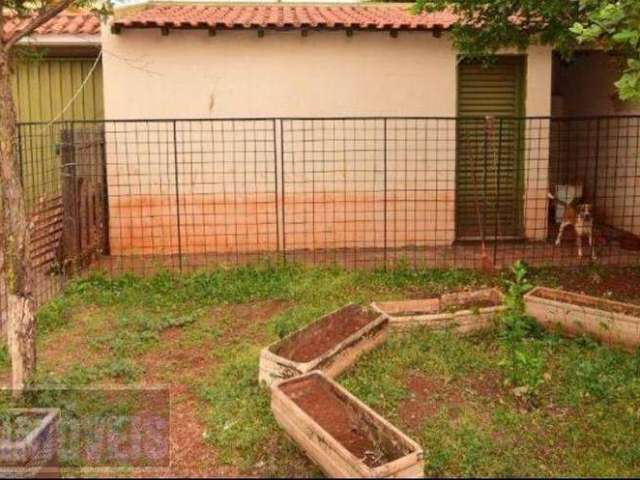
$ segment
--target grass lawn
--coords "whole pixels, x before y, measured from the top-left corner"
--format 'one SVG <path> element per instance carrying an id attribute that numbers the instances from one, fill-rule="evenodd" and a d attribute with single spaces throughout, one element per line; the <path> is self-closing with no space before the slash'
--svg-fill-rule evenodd
<path id="1" fill-rule="evenodd" d="M 319 472 L 280 431 L 270 413 L 268 393 L 257 384 L 258 353 L 263 346 L 345 303 L 426 296 L 478 286 L 502 285 L 504 277 L 459 270 L 428 270 L 416 272 L 402 267 L 386 272 L 347 272 L 340 269 L 260 264 L 241 268 L 212 270 L 183 276 L 164 273 L 145 279 L 128 276 L 110 278 L 97 273 L 69 285 L 64 294 L 39 311 L 37 383 L 79 387 L 112 384 L 168 384 L 172 393 L 171 444 L 173 464 L 170 473 L 184 475 L 256 475 L 317 476 Z M 367 355 L 338 381 L 424 445 L 427 475 L 552 475 L 631 476 L 640 472 L 640 356 L 602 347 L 587 339 L 569 340 L 538 333 L 524 343 L 532 364 L 509 365 L 509 349 L 498 329 L 463 338 L 449 332 L 431 333 L 419 330 L 395 335 L 381 348 Z M 578 270 L 535 270 L 529 275 L 535 283 L 569 288 L 640 304 L 640 269 L 591 268 Z M 532 394 L 522 395 L 516 381 L 533 372 L 543 379 Z M 5 385 L 10 377 L 6 351 L 0 350 L 0 379 Z"/>

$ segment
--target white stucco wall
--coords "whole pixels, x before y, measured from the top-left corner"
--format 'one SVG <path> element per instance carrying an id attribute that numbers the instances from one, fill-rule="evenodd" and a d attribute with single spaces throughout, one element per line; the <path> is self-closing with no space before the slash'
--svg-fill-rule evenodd
<path id="1" fill-rule="evenodd" d="M 344 32 L 310 32 L 309 37 L 302 37 L 299 32 L 268 32 L 260 39 L 255 31 L 221 32 L 210 38 L 205 31 L 173 31 L 163 38 L 158 30 L 130 30 L 117 35 L 103 33 L 105 56 L 105 98 L 107 118 L 201 118 L 216 117 L 382 115 L 418 115 L 455 116 L 455 90 L 456 56 L 449 42 L 424 33 L 401 34 L 395 40 L 385 33 L 357 32 L 348 38 Z"/>
<path id="2" fill-rule="evenodd" d="M 253 31 L 224 31 L 211 38 L 206 31 L 173 31 L 163 38 L 158 30 L 126 30 L 114 36 L 106 27 L 103 32 L 105 111 L 108 119 L 136 119 L 278 117 L 400 116 L 456 117 L 457 55 L 447 37 L 435 38 L 429 32 L 401 33 L 396 39 L 383 32 L 355 32 L 351 38 L 343 32 L 310 32 L 306 38 L 298 32 L 266 32 L 262 39 Z M 271 133 L 270 123 L 259 122 L 260 138 L 240 124 L 221 126 L 236 132 L 215 132 L 211 125 L 183 124 L 177 130 L 181 204 L 180 223 L 172 203 L 175 187 L 171 123 L 131 124 L 130 131 L 114 135 L 109 152 L 112 247 L 115 253 L 176 253 L 176 225 L 195 242 L 180 248 L 190 252 L 248 250 L 258 247 L 275 249 L 272 221 L 275 197 L 268 181 L 273 175 L 273 149 L 280 150 L 281 131 Z M 283 133 L 292 150 L 284 157 L 289 247 L 301 248 L 381 246 L 383 241 L 382 174 L 384 125 L 378 120 L 342 123 L 335 125 L 319 122 L 290 125 L 291 131 Z M 387 152 L 388 223 L 397 234 L 387 237 L 388 246 L 449 244 L 455 238 L 455 123 L 451 120 L 414 122 L 402 121 L 387 125 L 387 139 L 392 146 Z M 526 115 L 546 116 L 551 112 L 551 53 L 548 48 L 534 47 L 528 53 L 526 101 Z M 525 173 L 525 205 L 545 210 L 548 135 L 533 140 L 525 148 L 536 166 Z M 536 238 L 544 235 L 546 219 L 538 213 L 525 215 L 525 233 Z M 233 239 L 239 222 L 247 241 L 241 245 Z M 145 228 L 154 228 L 153 242 L 143 238 Z M 271 232 L 259 239 L 257 231 Z"/>

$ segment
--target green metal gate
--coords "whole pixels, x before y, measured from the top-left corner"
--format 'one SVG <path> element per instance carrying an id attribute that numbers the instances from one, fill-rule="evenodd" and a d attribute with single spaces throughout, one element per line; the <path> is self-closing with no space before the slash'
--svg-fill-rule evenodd
<path id="1" fill-rule="evenodd" d="M 12 79 L 12 84 L 18 119 L 21 123 L 36 122 L 44 123 L 29 125 L 27 138 L 19 137 L 19 150 L 29 153 L 21 155 L 23 182 L 31 187 L 26 194 L 28 208 L 35 208 L 37 202 L 59 193 L 60 187 L 60 159 L 57 147 L 61 142 L 59 126 L 47 126 L 48 121 L 99 120 L 103 118 L 103 89 L 101 64 L 95 57 L 45 57 L 19 60 L 16 65 Z"/>
<path id="2" fill-rule="evenodd" d="M 522 123 L 517 117 L 524 117 L 525 67 L 525 56 L 502 56 L 488 67 L 477 63 L 461 62 L 458 72 L 458 110 L 456 188 L 456 239 L 461 240 L 473 240 L 481 237 L 506 239 L 522 237 Z"/>
<path id="3" fill-rule="evenodd" d="M 12 80 L 19 122 L 48 122 L 52 120 L 94 120 L 103 118 L 103 93 L 101 64 L 99 62 L 86 82 L 85 82 L 95 62 L 95 58 L 72 58 L 45 57 L 40 59 L 22 60 L 17 63 Z M 60 114 L 73 98 L 81 87 L 84 81 L 84 86 L 64 113 Z"/>

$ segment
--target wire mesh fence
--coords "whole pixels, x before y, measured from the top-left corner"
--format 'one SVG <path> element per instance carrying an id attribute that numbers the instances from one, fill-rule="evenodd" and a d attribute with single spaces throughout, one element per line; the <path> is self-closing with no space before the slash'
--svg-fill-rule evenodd
<path id="1" fill-rule="evenodd" d="M 640 256 L 640 116 L 575 118 L 290 118 L 102 121 L 20 125 L 19 138 L 22 178 L 33 227 L 32 261 L 36 270 L 36 299 L 41 302 L 55 294 L 67 279 L 88 268 L 145 274 L 163 269 L 186 271 L 208 266 L 238 264 L 264 257 L 315 264 L 340 264 L 346 267 L 385 268 L 400 262 L 416 267 L 503 267 L 521 258 L 535 265 L 636 264 Z"/>

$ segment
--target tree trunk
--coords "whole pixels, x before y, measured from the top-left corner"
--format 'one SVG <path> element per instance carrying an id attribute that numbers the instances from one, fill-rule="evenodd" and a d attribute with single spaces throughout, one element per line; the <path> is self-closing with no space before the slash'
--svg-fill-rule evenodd
<path id="1" fill-rule="evenodd" d="M 32 286 L 33 282 L 30 261 L 30 231 L 21 179 L 21 168 L 16 147 L 16 114 L 11 87 L 11 59 L 8 53 L 0 50 L 0 177 L 2 190 L 3 220 L 3 239 L 4 269 L 8 299 L 8 315 L 7 336 L 12 368 L 12 386 L 14 393 L 19 395 L 34 373 L 36 360 L 35 349 L 35 307 L 32 295 Z"/>

